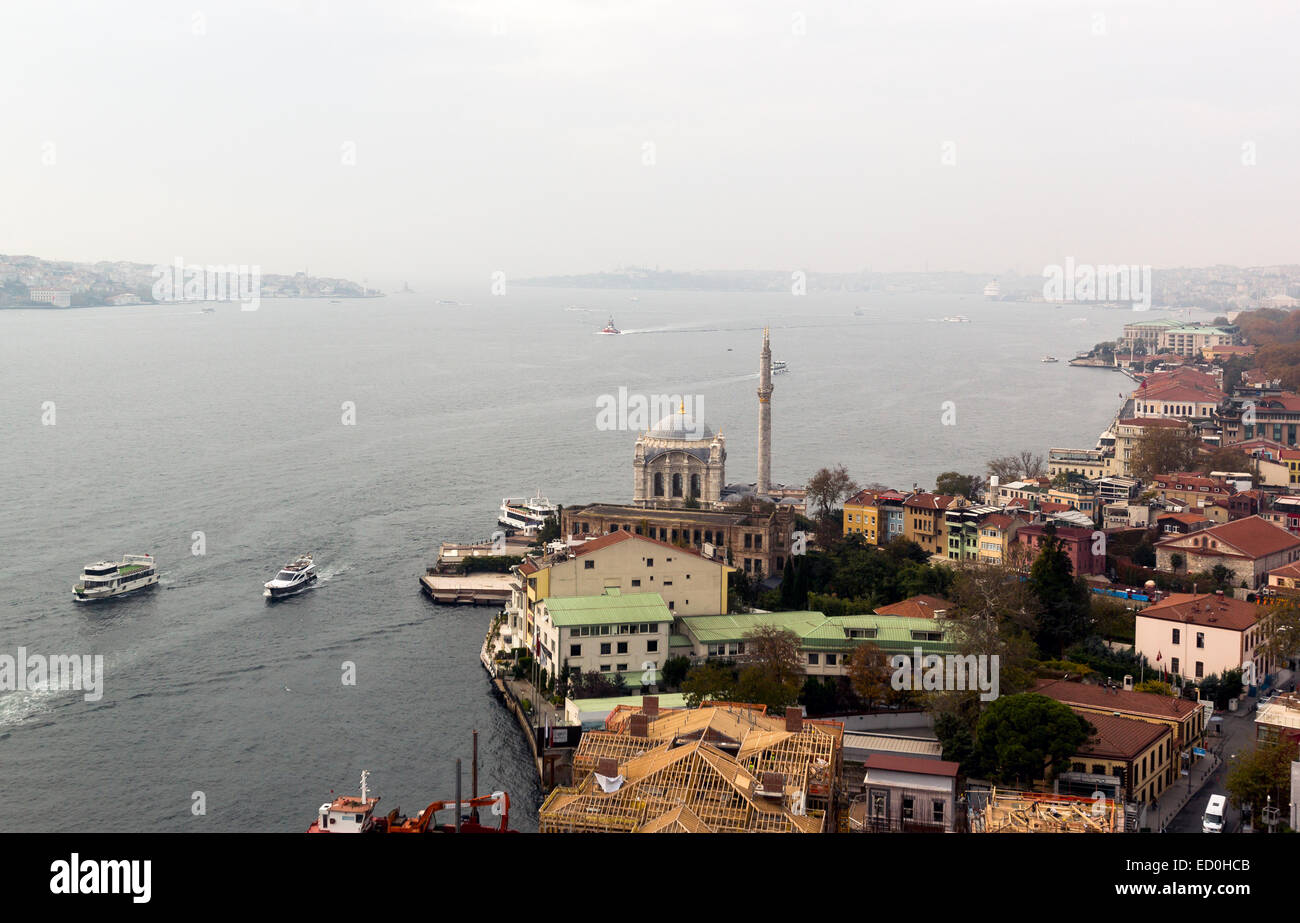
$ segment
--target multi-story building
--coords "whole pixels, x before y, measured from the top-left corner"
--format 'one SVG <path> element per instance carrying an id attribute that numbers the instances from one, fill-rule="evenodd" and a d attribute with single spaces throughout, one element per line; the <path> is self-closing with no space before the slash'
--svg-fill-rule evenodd
<path id="1" fill-rule="evenodd" d="M 1258 624 L 1261 611 L 1259 606 L 1219 594 L 1193 594 L 1175 593 L 1137 612 L 1134 651 L 1176 675 L 1198 682 L 1211 675 L 1221 676 L 1227 671 L 1240 669 L 1251 663 L 1258 682 L 1271 673 L 1274 666 L 1270 659 L 1258 650 L 1263 635 Z"/>
<path id="2" fill-rule="evenodd" d="M 1177 501 L 1190 507 L 1197 508 L 1210 505 L 1220 498 L 1226 498 L 1236 493 L 1236 489 L 1232 483 L 1223 478 L 1208 477 L 1189 472 L 1177 472 L 1175 473 L 1158 475 L 1152 478 L 1151 487 L 1159 501 Z"/>
<path id="3" fill-rule="evenodd" d="M 1105 563 L 1106 559 L 1102 535 L 1093 529 L 1068 526 L 1053 526 L 1056 537 L 1069 558 L 1075 575 L 1080 576 L 1105 573 Z M 1037 557 L 1047 539 L 1049 528 L 1047 524 L 1030 524 L 1019 527 L 1014 540 L 1025 548 L 1024 558 L 1029 561 Z"/>
<path id="4" fill-rule="evenodd" d="M 35 303 L 47 303 L 57 307 L 70 307 L 72 294 L 70 291 L 66 291 L 42 289 L 30 289 L 29 294 L 30 300 Z"/>
<path id="5" fill-rule="evenodd" d="M 754 506 L 749 511 L 672 508 L 661 509 L 611 504 L 592 504 L 584 507 L 564 508 L 561 517 L 561 531 L 568 535 L 597 535 L 625 531 L 699 551 L 705 558 L 715 558 L 759 580 L 781 573 L 791 550 L 795 529 L 794 511 L 788 506 Z"/>
<path id="6" fill-rule="evenodd" d="M 1001 514 L 999 507 L 987 506 L 966 506 L 957 509 L 947 510 L 944 515 L 947 529 L 947 539 L 946 550 L 948 559 L 953 561 L 976 560 L 980 559 L 980 523 L 992 516 Z"/>
<path id="7" fill-rule="evenodd" d="M 985 517 L 979 522 L 978 553 L 978 561 L 983 564 L 1017 566 L 1024 564 L 1017 553 L 1015 538 L 1018 529 L 1029 523 L 1027 516 L 1017 515 L 1009 511 L 999 513 Z"/>
<path id="8" fill-rule="evenodd" d="M 1098 500 L 1095 490 L 1086 483 L 1076 483 L 1069 487 L 1053 488 L 1047 493 L 1047 500 L 1054 502 L 1061 503 L 1074 510 L 1093 516 L 1097 508 Z"/>
<path id="9" fill-rule="evenodd" d="M 1236 395 L 1224 404 L 1219 413 L 1224 445 L 1229 445 L 1260 438 L 1291 447 L 1297 446 L 1297 436 L 1300 429 L 1300 396 L 1290 392 L 1277 394 L 1261 394 L 1257 396 Z"/>
<path id="10" fill-rule="evenodd" d="M 1154 693 L 1138 692 L 1111 686 L 1043 679 L 1038 681 L 1033 691 L 1069 706 L 1089 720 L 1095 715 L 1110 715 L 1165 725 L 1172 731 L 1175 751 L 1182 752 L 1200 744 L 1203 740 L 1209 714 L 1200 704 L 1186 699 Z"/>
<path id="11" fill-rule="evenodd" d="M 1148 355 L 1168 352 L 1188 357 L 1201 355 L 1205 350 L 1240 344 L 1240 329 L 1236 324 L 1220 327 L 1171 319 L 1162 319 L 1125 324 L 1121 343 L 1124 350 L 1130 349 L 1140 343 Z"/>
<path id="12" fill-rule="evenodd" d="M 1183 420 L 1154 417 L 1134 418 L 1119 419 L 1112 428 L 1115 439 L 1115 448 L 1113 466 L 1114 474 L 1131 478 L 1133 474 L 1131 463 L 1134 448 L 1143 436 L 1154 429 L 1163 428 L 1190 430 L 1189 424 Z"/>
<path id="13" fill-rule="evenodd" d="M 921 492 L 912 495 L 903 502 L 905 522 L 904 537 L 916 543 L 930 555 L 946 555 L 948 531 L 945 515 L 946 511 L 968 505 L 966 499 L 959 496 L 941 495 Z"/>
<path id="14" fill-rule="evenodd" d="M 673 617 L 660 594 L 655 592 L 622 594 L 617 588 L 610 588 L 596 596 L 549 597 L 539 602 L 536 611 L 536 636 L 532 649 L 542 668 L 554 676 L 564 667 L 584 673 L 619 674 L 633 686 L 654 684 L 669 653 L 669 640 Z"/>
<path id="15" fill-rule="evenodd" d="M 1112 473 L 1114 461 L 1113 452 L 1101 449 L 1083 449 L 1051 448 L 1048 455 L 1048 475 L 1053 478 L 1061 474 L 1072 475 L 1086 479 L 1095 479 L 1105 477 Z"/>
<path id="16" fill-rule="evenodd" d="M 1156 542 L 1157 569 L 1190 573 L 1208 572 L 1221 565 L 1231 571 L 1233 584 L 1255 590 L 1266 584 L 1268 572 L 1300 559 L 1300 537 L 1258 516 L 1233 521 L 1184 535 L 1176 535 Z M 1179 568 L 1173 567 L 1175 554 L 1182 558 Z"/>
<path id="17" fill-rule="evenodd" d="M 1071 758 L 1071 774 L 1114 779 L 1114 796 L 1127 803 L 1151 804 L 1174 782 L 1176 757 L 1171 726 L 1162 724 L 1071 708 L 1093 726 L 1095 733 Z"/>
<path id="18" fill-rule="evenodd" d="M 1096 480 L 1095 486 L 1097 502 L 1103 505 L 1116 502 L 1127 502 L 1137 498 L 1141 488 L 1141 481 L 1133 477 L 1112 476 Z"/>
<path id="19" fill-rule="evenodd" d="M 805 673 L 811 676 L 846 676 L 848 657 L 857 646 L 870 642 L 888 655 L 901 654 L 912 656 L 917 647 L 925 654 L 943 654 L 955 650 L 955 636 L 945 622 L 932 618 L 916 618 L 871 614 L 827 616 L 820 612 L 802 611 L 678 617 L 675 629 L 678 637 L 673 640 L 673 655 L 686 656 L 696 663 L 712 658 L 724 658 L 742 663 L 752 656 L 750 633 L 759 627 L 772 626 L 797 635 Z"/>
<path id="20" fill-rule="evenodd" d="M 1212 376 L 1190 369 L 1179 369 L 1174 371 L 1155 374 L 1144 380 L 1132 394 L 1135 418 L 1171 418 L 1183 420 L 1213 420 L 1226 395 Z"/>

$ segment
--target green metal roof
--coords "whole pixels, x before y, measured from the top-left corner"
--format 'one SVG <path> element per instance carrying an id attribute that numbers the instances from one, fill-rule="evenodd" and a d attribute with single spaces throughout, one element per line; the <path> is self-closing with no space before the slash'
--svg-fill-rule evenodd
<path id="1" fill-rule="evenodd" d="M 886 651 L 909 651 L 918 646 L 928 653 L 956 649 L 952 640 L 934 641 L 914 640 L 912 632 L 944 632 L 945 624 L 936 620 L 883 615 L 869 613 L 829 617 L 820 612 L 800 611 L 793 612 L 756 613 L 719 616 L 678 616 L 679 621 L 699 643 L 741 642 L 747 632 L 760 626 L 769 625 L 791 631 L 798 636 L 804 650 L 846 651 L 869 641 Z M 875 637 L 852 637 L 849 632 L 854 629 L 875 631 Z"/>
<path id="2" fill-rule="evenodd" d="M 672 615 L 659 593 L 643 593 L 633 594 L 609 593 L 595 596 L 563 597 L 546 597 L 544 603 L 553 623 L 559 627 L 568 627 L 576 625 L 621 624 L 644 622 L 672 622 Z"/>

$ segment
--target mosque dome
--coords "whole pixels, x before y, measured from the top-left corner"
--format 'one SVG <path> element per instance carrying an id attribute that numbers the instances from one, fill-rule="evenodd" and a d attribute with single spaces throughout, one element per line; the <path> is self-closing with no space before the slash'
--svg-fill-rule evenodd
<path id="1" fill-rule="evenodd" d="M 698 424 L 684 409 L 662 418 L 647 431 L 647 436 L 655 439 L 687 441 L 712 441 L 716 433 L 701 420 Z"/>

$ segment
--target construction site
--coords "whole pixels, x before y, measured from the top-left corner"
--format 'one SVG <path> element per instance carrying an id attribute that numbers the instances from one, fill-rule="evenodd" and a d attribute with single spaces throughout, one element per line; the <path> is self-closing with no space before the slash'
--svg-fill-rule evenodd
<path id="1" fill-rule="evenodd" d="M 1124 833 L 1124 812 L 1121 804 L 1106 798 L 1091 799 L 1083 797 L 994 789 L 988 790 L 971 790 L 967 793 L 969 831 L 974 833 Z"/>
<path id="2" fill-rule="evenodd" d="M 807 720 L 797 706 L 789 709 L 784 717 L 767 716 L 762 705 L 711 702 L 694 709 L 659 709 L 657 697 L 646 695 L 640 707 L 621 705 L 607 717 L 604 729 L 585 733 L 573 759 L 575 786 L 554 788 L 539 811 L 540 832 L 825 832 L 835 829 L 835 804 L 841 767 L 844 728 L 842 722 Z"/>

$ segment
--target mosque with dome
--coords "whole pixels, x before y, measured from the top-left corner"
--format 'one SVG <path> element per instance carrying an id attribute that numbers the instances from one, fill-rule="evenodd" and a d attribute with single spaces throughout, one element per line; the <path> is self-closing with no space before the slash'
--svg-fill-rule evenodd
<path id="1" fill-rule="evenodd" d="M 633 464 L 634 478 L 633 504 L 640 507 L 679 508 L 693 500 L 703 508 L 713 508 L 734 495 L 735 487 L 726 484 L 726 439 L 721 432 L 715 432 L 702 420 L 693 419 L 683 402 L 676 412 L 668 415 L 639 435 L 635 443 Z M 768 330 L 764 329 L 760 362 L 758 395 L 759 399 L 758 478 L 752 493 L 761 499 L 770 495 L 770 400 L 772 392 L 772 361 Z"/>

